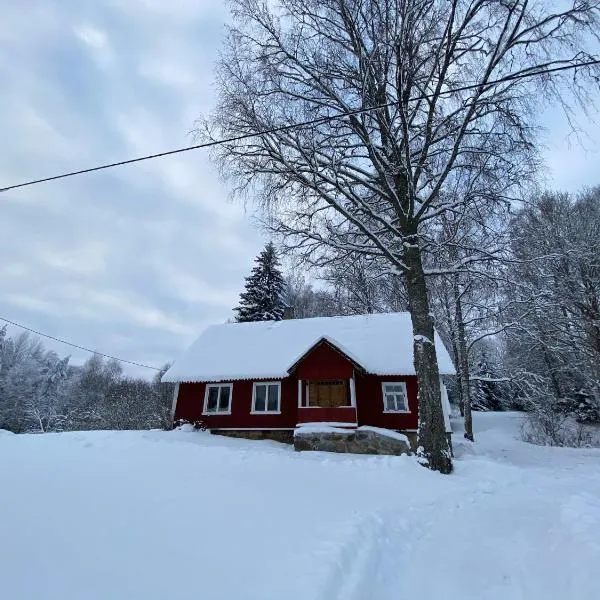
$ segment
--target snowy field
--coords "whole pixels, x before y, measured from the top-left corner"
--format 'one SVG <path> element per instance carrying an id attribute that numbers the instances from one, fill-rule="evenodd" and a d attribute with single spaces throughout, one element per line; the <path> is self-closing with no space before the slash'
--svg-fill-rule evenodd
<path id="1" fill-rule="evenodd" d="M 99 432 L 16 436 L 0 431 L 0 598 L 7 600 L 213 600 L 409 600 L 420 599 L 469 600 L 597 600 L 600 596 L 600 451 L 535 447 L 518 441 L 519 417 L 513 414 L 476 414 L 475 422 L 478 439 L 475 453 L 459 441 L 454 476 L 442 476 L 429 472 L 407 457 L 369 457 L 295 452 L 286 446 L 269 442 L 249 442 L 194 432 Z"/>

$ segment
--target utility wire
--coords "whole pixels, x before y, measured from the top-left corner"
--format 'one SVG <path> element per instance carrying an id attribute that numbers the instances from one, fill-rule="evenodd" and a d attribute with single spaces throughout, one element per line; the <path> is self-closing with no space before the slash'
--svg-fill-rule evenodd
<path id="1" fill-rule="evenodd" d="M 1 188 L 0 193 L 11 190 L 98 171 L 177 154 L 243 140 L 268 134 L 276 133 L 318 124 L 394 106 L 396 101 L 370 107 L 346 111 L 332 115 L 255 132 L 176 149 L 117 162 L 100 165 L 94 167 L 29 181 Z M 587 62 L 565 65 L 537 71 L 532 70 L 490 81 L 485 84 L 480 83 L 467 85 L 452 89 L 440 91 L 438 95 L 446 95 L 462 91 L 466 91 L 483 87 L 487 88 L 498 84 L 531 77 L 581 68 L 600 65 L 600 60 L 592 60 Z M 159 368 L 128 360 L 96 351 L 38 331 L 13 321 L 0 317 L 0 321 L 4 322 L 35 334 L 81 350 L 132 365 L 153 370 L 160 371 Z M 432 98 L 435 94 L 426 94 L 409 99 L 409 101 L 417 101 Z"/>
<path id="2" fill-rule="evenodd" d="M 157 371 L 162 370 L 159 368 L 132 361 L 127 360 L 114 356 L 106 354 L 72 343 L 60 338 L 55 337 L 33 329 L 13 321 L 0 317 L 0 321 L 2 321 L 35 334 L 61 343 L 90 353 L 99 355 L 103 357 L 119 361 L 119 362 Z"/>
<path id="3" fill-rule="evenodd" d="M 343 111 L 333 115 L 321 117 L 306 121 L 281 126 L 258 132 L 249 133 L 162 152 L 138 157 L 117 162 L 104 164 L 93 167 L 11 185 L 0 189 L 0 193 L 15 189 L 89 173 L 158 158 L 243 140 L 264 135 L 276 133 L 318 124 L 394 106 L 398 103 L 395 101 L 366 108 L 362 108 L 349 111 Z M 478 83 L 441 91 L 436 95 L 441 96 L 474 89 L 481 87 L 487 88 L 501 83 L 564 71 L 593 66 L 600 65 L 600 59 L 585 62 L 554 67 L 537 71 L 531 70 L 490 81 L 484 84 Z M 426 94 L 408 99 L 412 102 L 432 98 L 436 94 Z"/>

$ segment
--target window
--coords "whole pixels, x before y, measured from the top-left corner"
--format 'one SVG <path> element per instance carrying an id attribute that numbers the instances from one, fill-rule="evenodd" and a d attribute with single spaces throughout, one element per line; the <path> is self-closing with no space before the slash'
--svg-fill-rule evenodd
<path id="1" fill-rule="evenodd" d="M 253 392 L 252 413 L 280 413 L 280 382 L 255 382 L 253 388 Z"/>
<path id="2" fill-rule="evenodd" d="M 384 405 L 384 412 L 405 413 L 410 412 L 408 405 L 406 386 L 405 382 L 387 382 L 382 384 Z"/>
<path id="3" fill-rule="evenodd" d="M 232 384 L 207 384 L 205 394 L 204 409 L 203 414 L 231 414 Z"/>

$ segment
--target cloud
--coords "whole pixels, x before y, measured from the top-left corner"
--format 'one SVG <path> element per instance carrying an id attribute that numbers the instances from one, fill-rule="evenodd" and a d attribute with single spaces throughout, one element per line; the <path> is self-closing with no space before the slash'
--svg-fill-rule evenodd
<path id="1" fill-rule="evenodd" d="M 600 185 L 600 113 L 590 107 L 586 113 L 581 110 L 575 111 L 572 127 L 563 113 L 556 110 L 548 111 L 545 121 L 547 129 L 545 158 L 548 170 L 548 186 L 570 192 L 576 192 L 585 187 L 592 187 Z"/>
<path id="2" fill-rule="evenodd" d="M 0 315 L 85 346 L 157 366 L 175 357 L 209 323 L 227 320 L 262 240 L 240 205 L 231 203 L 207 155 L 197 152 L 14 191 L 1 195 L 0 244 Z M 143 1 L 96 3 L 33 0 L 31 12 L 8 6 L 0 24 L 0 76 L 4 83 L 0 103 L 0 131 L 5 142 L 0 149 L 0 185 L 187 145 L 194 119 L 213 105 L 211 75 L 224 19 L 219 3 Z M 47 342 L 49 346 L 83 361 L 85 354 Z"/>
<path id="3" fill-rule="evenodd" d="M 85 44 L 93 56 L 100 66 L 105 67 L 111 66 L 114 59 L 114 53 L 106 32 L 96 27 L 85 24 L 74 28 L 74 32 L 77 38 Z"/>
<path id="4" fill-rule="evenodd" d="M 206 153 L 198 151 L 0 194 L 0 315 L 85 346 L 133 360 L 158 365 L 177 356 L 205 325 L 228 319 L 244 280 L 263 241 L 242 205 L 231 203 Z M 194 120 L 214 104 L 213 69 L 225 23 L 225 3 L 214 0 L 108 0 L 102 3 L 73 0 L 28 0 L 28 11 L 17 2 L 5 4 L 0 22 L 0 136 L 0 186 L 187 145 Z M 565 146 L 561 116 L 551 115 L 548 157 L 556 185 L 573 189 L 595 181 L 598 155 Z M 55 345 L 60 353 L 73 352 L 74 360 L 82 361 L 86 354 Z"/>

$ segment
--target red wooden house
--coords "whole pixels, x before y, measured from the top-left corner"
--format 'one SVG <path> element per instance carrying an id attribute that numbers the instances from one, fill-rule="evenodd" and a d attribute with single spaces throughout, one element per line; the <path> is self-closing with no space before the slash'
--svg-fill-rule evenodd
<path id="1" fill-rule="evenodd" d="M 351 427 L 367 425 L 401 431 L 414 439 L 418 423 L 418 384 L 413 365 L 413 341 L 411 321 L 408 313 L 385 314 L 318 318 L 215 325 L 206 329 L 197 340 L 165 374 L 162 381 L 177 383 L 173 404 L 174 421 L 201 422 L 214 433 L 290 441 L 297 424 L 324 422 Z M 454 374 L 454 366 L 437 333 L 435 341 L 441 375 Z M 447 398 L 443 387 L 443 405 L 447 421 Z"/>

